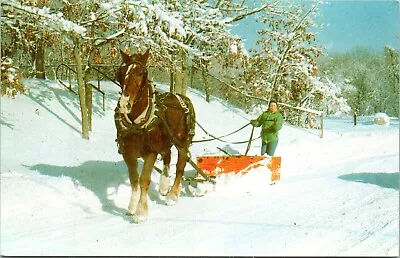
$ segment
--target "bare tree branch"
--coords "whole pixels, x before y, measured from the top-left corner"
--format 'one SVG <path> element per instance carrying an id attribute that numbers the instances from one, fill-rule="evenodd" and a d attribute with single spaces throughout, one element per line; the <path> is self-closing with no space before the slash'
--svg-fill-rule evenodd
<path id="1" fill-rule="evenodd" d="M 289 40 L 288 45 L 283 54 L 280 60 L 279 64 L 275 73 L 276 75 L 273 84 L 273 88 L 272 86 L 273 92 L 276 88 L 276 86 L 280 77 L 281 77 L 280 72 L 283 66 L 284 61 L 290 49 L 292 48 L 294 40 L 297 38 L 295 37 L 294 37 Z M 314 5 L 304 16 L 298 23 L 296 26 L 292 31 L 293 34 L 301 25 L 309 14 L 316 9 L 316 5 Z M 270 100 L 272 97 L 272 93 L 270 96 Z"/>
<path id="2" fill-rule="evenodd" d="M 251 10 L 248 12 L 241 14 L 240 14 L 232 19 L 229 23 L 231 23 L 236 22 L 245 18 L 256 13 L 258 13 L 274 5 L 279 2 L 280 2 L 280 0 L 276 0 L 276 1 L 272 3 L 266 4 L 258 8 Z"/>
<path id="3" fill-rule="evenodd" d="M 252 95 L 249 94 L 245 92 L 240 90 L 234 86 L 213 75 L 209 73 L 207 73 L 209 76 L 215 79 L 226 86 L 246 97 L 259 100 L 268 102 L 268 99 L 263 98 Z"/>
<path id="4" fill-rule="evenodd" d="M 247 93 L 238 89 L 234 86 L 209 73 L 208 74 L 209 76 L 215 79 L 228 87 L 233 90 L 246 97 L 254 99 L 263 101 L 267 103 L 269 103 L 270 100 L 265 98 L 255 96 Z M 282 102 L 278 102 L 278 104 L 285 107 L 294 109 L 310 113 L 320 116 L 324 113 L 323 112 L 318 110 L 308 109 L 310 108 L 299 107 L 295 107 Z"/>

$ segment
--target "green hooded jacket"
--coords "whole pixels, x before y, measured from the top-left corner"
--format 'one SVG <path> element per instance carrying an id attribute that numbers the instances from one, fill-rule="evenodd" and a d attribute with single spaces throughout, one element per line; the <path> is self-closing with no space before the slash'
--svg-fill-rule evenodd
<path id="1" fill-rule="evenodd" d="M 258 118 L 254 120 L 249 121 L 253 126 L 258 127 L 262 126 L 261 135 L 262 141 L 266 143 L 272 142 L 278 140 L 278 131 L 282 128 L 283 120 L 282 114 L 278 111 L 272 113 L 269 111 L 264 111 Z"/>

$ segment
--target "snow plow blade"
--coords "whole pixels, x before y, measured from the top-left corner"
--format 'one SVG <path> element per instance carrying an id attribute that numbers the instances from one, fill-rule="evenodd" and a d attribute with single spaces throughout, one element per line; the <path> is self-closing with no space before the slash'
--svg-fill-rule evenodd
<path id="1" fill-rule="evenodd" d="M 272 157 L 270 162 L 267 166 L 271 171 L 271 181 L 273 185 L 275 182 L 280 180 L 280 175 L 281 161 L 281 157 L 279 156 L 275 157 Z"/>
<path id="2" fill-rule="evenodd" d="M 263 166 L 272 172 L 271 177 L 271 181 L 276 181 L 280 179 L 280 175 L 281 157 L 254 156 L 234 155 L 236 156 L 198 156 L 196 159 L 198 167 L 208 176 L 217 176 L 224 173 L 240 173 L 244 174 L 250 171 L 251 169 L 256 168 Z"/>

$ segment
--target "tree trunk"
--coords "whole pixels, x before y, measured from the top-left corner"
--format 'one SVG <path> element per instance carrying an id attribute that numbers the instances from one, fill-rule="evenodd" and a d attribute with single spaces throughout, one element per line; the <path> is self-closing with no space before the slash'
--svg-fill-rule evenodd
<path id="1" fill-rule="evenodd" d="M 170 73 L 170 93 L 173 93 L 174 95 L 175 91 L 175 75 L 174 68 L 171 68 Z"/>
<path id="2" fill-rule="evenodd" d="M 188 58 L 186 54 L 183 50 L 179 50 L 178 57 L 181 62 L 181 66 L 180 69 L 177 69 L 176 74 L 176 78 L 175 91 L 180 94 L 185 95 L 188 87 L 188 69 L 189 71 L 188 62 Z"/>
<path id="3" fill-rule="evenodd" d="M 36 71 L 36 78 L 43 79 L 45 79 L 45 48 L 43 40 L 39 40 L 35 55 Z"/>
<path id="4" fill-rule="evenodd" d="M 91 131 L 92 131 L 92 123 L 93 105 L 93 90 L 92 85 L 88 82 L 89 78 L 90 70 L 85 70 L 84 80 L 85 90 L 85 97 L 87 109 L 88 121 L 88 130 Z"/>
<path id="5" fill-rule="evenodd" d="M 191 66 L 190 64 L 189 73 L 189 78 L 190 84 L 188 85 L 192 85 L 194 84 L 195 68 L 193 64 Z"/>
<path id="6" fill-rule="evenodd" d="M 388 94 L 392 101 L 384 101 L 385 104 L 390 107 L 383 110 L 391 110 L 391 115 L 399 115 L 399 105 L 393 105 L 393 103 L 399 103 L 399 89 L 400 79 L 399 64 L 400 58 L 399 60 L 399 55 L 392 47 L 386 46 L 384 48 L 384 52 L 386 60 L 386 64 L 385 71 L 387 73 L 388 83 L 388 90 L 390 87 L 393 94 Z"/>
<path id="7" fill-rule="evenodd" d="M 207 65 L 205 64 L 201 66 L 202 75 L 203 87 L 205 91 L 206 97 L 206 101 L 209 102 L 210 102 L 210 91 L 208 79 L 207 72 Z"/>
<path id="8" fill-rule="evenodd" d="M 86 103 L 85 90 L 84 73 L 82 68 L 82 64 L 81 53 L 80 44 L 75 42 L 74 51 L 74 55 L 76 66 L 77 75 L 78 87 L 78 92 L 80 103 L 81 114 L 82 120 L 82 137 L 85 139 L 89 139 L 89 130 L 88 111 Z"/>

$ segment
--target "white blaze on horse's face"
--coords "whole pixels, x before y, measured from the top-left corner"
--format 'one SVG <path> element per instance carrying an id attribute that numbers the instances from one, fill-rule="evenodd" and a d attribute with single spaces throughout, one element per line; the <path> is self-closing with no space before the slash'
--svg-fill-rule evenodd
<path id="1" fill-rule="evenodd" d="M 136 68 L 136 64 L 130 64 L 128 67 L 127 71 L 125 75 L 125 81 L 126 81 L 129 75 L 133 68 L 134 70 Z"/>
<path id="2" fill-rule="evenodd" d="M 128 114 L 131 112 L 132 104 L 131 102 L 130 104 L 130 95 L 125 92 L 126 90 L 126 83 L 128 83 L 128 77 L 131 71 L 136 68 L 136 64 L 132 64 L 130 65 L 129 65 L 125 75 L 124 85 L 122 95 L 119 100 L 120 109 L 120 113 L 124 114 Z"/>

